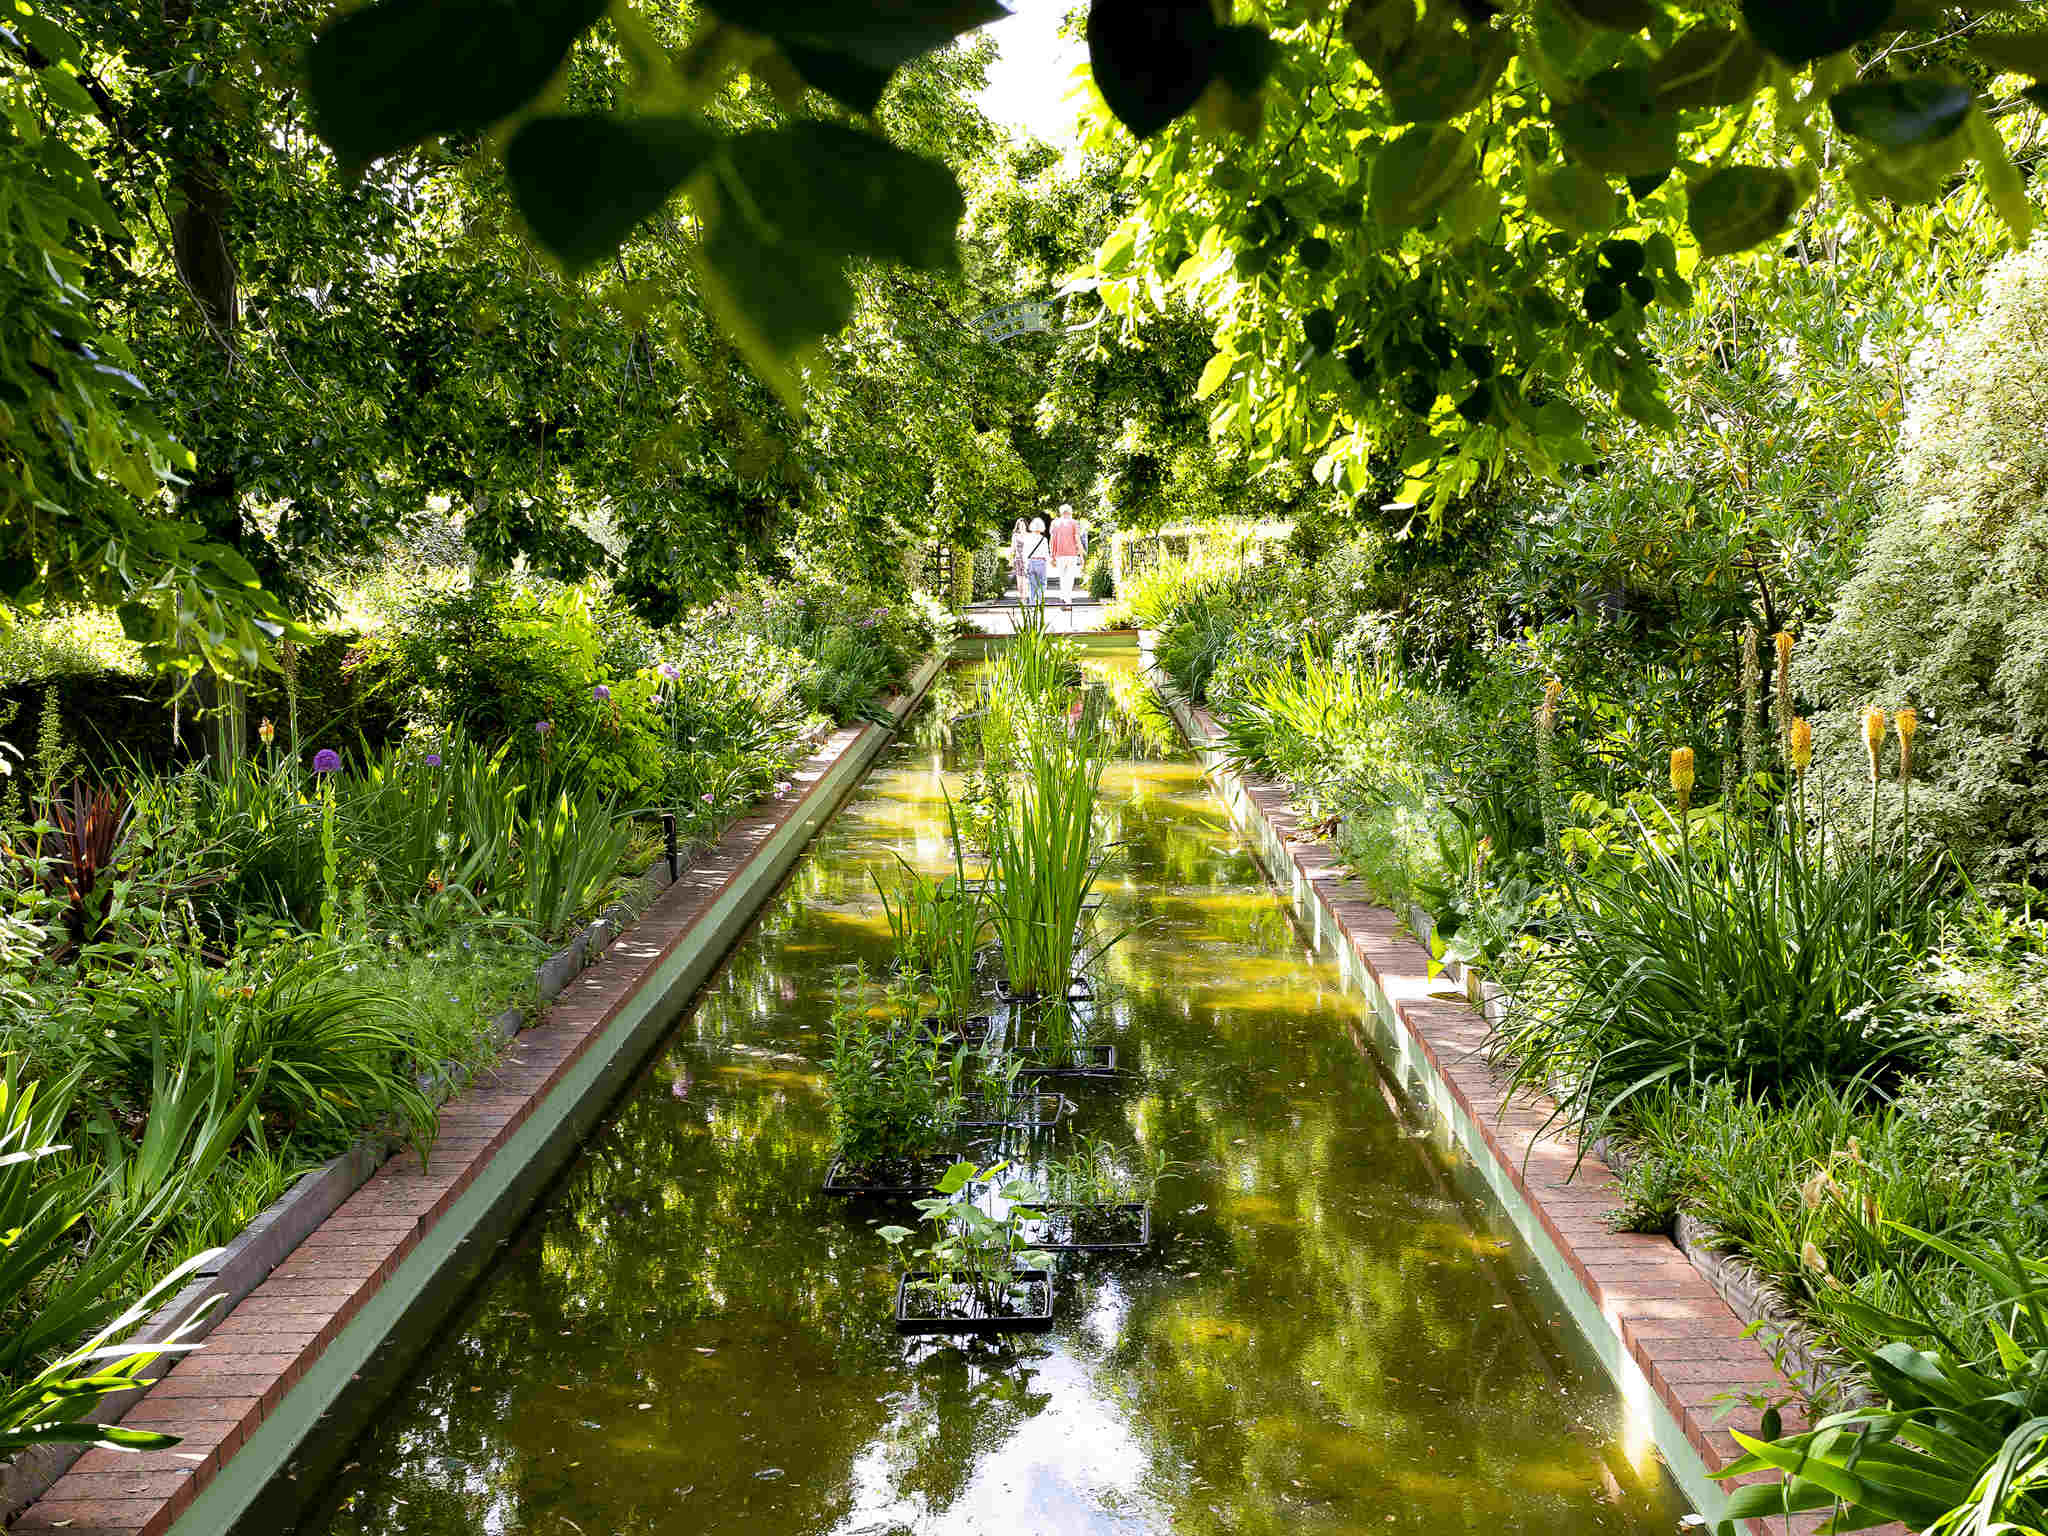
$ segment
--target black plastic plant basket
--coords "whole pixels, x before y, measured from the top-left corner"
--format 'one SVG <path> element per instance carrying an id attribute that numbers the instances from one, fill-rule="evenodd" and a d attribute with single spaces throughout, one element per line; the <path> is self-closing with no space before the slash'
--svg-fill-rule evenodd
<path id="1" fill-rule="evenodd" d="M 956 1123 L 963 1129 L 1049 1129 L 1055 1126 L 1070 1106 L 1069 1101 L 1057 1093 L 1043 1092 L 1027 1092 L 1002 1096 L 974 1095 L 966 1100 L 962 1119 Z"/>
<path id="2" fill-rule="evenodd" d="M 1023 1047 L 1018 1054 L 1021 1062 L 1020 1075 L 1027 1078 L 1100 1077 L 1114 1074 L 1117 1064 L 1115 1043 L 1077 1043 L 1061 1044 L 1034 1044 Z"/>
<path id="3" fill-rule="evenodd" d="M 899 1278 L 894 1323 L 899 1334 L 988 1336 L 1049 1331 L 1053 1322 L 1053 1276 L 1050 1270 L 1021 1268 L 1014 1271 L 1009 1289 L 1025 1288 L 1025 1305 L 1014 1311 L 987 1312 L 983 1295 L 973 1288 L 962 1286 L 959 1310 L 915 1310 L 919 1296 L 931 1294 L 918 1288 L 938 1278 L 930 1272 L 911 1272 Z"/>
<path id="4" fill-rule="evenodd" d="M 846 1168 L 839 1159 L 834 1159 L 827 1171 L 822 1191 L 829 1195 L 845 1197 L 886 1197 L 928 1195 L 943 1177 L 951 1159 L 944 1158 L 916 1159 L 904 1158 L 891 1160 L 868 1169 Z"/>
<path id="5" fill-rule="evenodd" d="M 985 1044 L 996 1028 L 992 1015 L 978 1014 L 956 1021 L 947 1021 L 934 1016 L 924 1018 L 920 1024 L 934 1035 L 941 1050 L 954 1051 L 969 1047 L 978 1048 Z"/>
<path id="6" fill-rule="evenodd" d="M 999 973 L 995 981 L 996 996 L 1004 1002 L 1034 1004 L 1058 1001 L 1047 994 L 1019 994 L 1010 989 L 1006 976 Z M 1093 1001 L 1095 995 L 1090 981 L 1085 976 L 1076 975 L 1070 978 L 1065 1001 L 1072 1002 Z"/>
<path id="7" fill-rule="evenodd" d="M 1042 1214 L 1040 1219 L 1025 1224 L 1024 1239 L 1030 1247 L 1049 1252 L 1108 1252 L 1137 1250 L 1149 1246 L 1151 1231 L 1150 1206 L 1146 1202 L 1115 1203 L 1053 1203 L 1036 1207 Z"/>

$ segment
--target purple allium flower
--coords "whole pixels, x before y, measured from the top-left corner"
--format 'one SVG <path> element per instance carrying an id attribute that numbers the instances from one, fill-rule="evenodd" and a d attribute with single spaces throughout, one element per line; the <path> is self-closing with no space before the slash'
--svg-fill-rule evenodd
<path id="1" fill-rule="evenodd" d="M 439 753 L 429 753 L 424 756 L 423 761 L 427 767 L 438 767 L 442 765 L 443 759 Z"/>
<path id="2" fill-rule="evenodd" d="M 338 772 L 342 765 L 338 752 L 331 748 L 324 748 L 315 753 L 312 763 L 312 772 L 317 775 Z"/>
<path id="3" fill-rule="evenodd" d="M 708 804 L 714 804 L 714 795 L 707 792 L 701 796 L 703 803 Z"/>
<path id="4" fill-rule="evenodd" d="M 552 719 L 543 719 L 535 723 L 536 733 L 544 737 L 551 733 L 554 728 Z"/>
<path id="5" fill-rule="evenodd" d="M 593 688 L 593 701 L 601 704 L 610 702 L 612 697 L 611 692 L 607 685 L 600 683 Z"/>
<path id="6" fill-rule="evenodd" d="M 673 663 L 664 661 L 656 669 L 659 676 L 668 681 L 673 682 L 679 679 L 679 670 Z"/>

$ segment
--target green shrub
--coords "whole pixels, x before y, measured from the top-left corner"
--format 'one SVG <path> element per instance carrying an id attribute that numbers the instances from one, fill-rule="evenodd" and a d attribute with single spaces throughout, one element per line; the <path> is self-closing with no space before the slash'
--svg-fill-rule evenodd
<path id="1" fill-rule="evenodd" d="M 2048 326 L 2048 250 L 2035 246 L 2006 257 L 1988 276 L 1982 311 L 1947 335 L 1913 382 L 1896 481 L 1824 629 L 1802 663 L 1797 680 L 1808 695 L 1828 707 L 1815 720 L 1822 735 L 1850 739 L 1861 707 L 1913 704 L 1929 722 L 1916 757 L 1926 782 L 1913 795 L 1923 823 L 1976 872 L 2006 879 L 2048 874 L 2048 568 L 2048 363 L 2040 338 Z"/>
<path id="2" fill-rule="evenodd" d="M 453 729 L 487 749 L 507 748 L 520 779 L 536 793 L 597 782 L 629 805 L 652 804 L 663 794 L 665 733 L 654 704 L 657 682 L 647 630 L 620 607 L 580 589 L 483 581 L 469 587 L 429 592 L 373 637 L 362 660 L 381 692 L 400 700 L 419 726 L 436 733 Z"/>
<path id="3" fill-rule="evenodd" d="M 1781 1479 L 1735 1489 L 1717 1532 L 1729 1536 L 1745 1521 L 1814 1510 L 1834 1511 L 1831 1529 L 1852 1530 L 1893 1522 L 1936 1536 L 2023 1536 L 2048 1528 L 2048 1261 L 2018 1252 L 2006 1241 L 1973 1250 L 1906 1225 L 1899 1235 L 1971 1272 L 1989 1296 L 1990 1339 L 1974 1345 L 1958 1338 L 1922 1305 L 1910 1279 L 1901 1279 L 1906 1302 L 1897 1309 L 1860 1308 L 1867 1328 L 1888 1342 L 1856 1347 L 1855 1360 L 1880 1393 L 1881 1405 L 1827 1415 L 1807 1430 L 1783 1436 L 1767 1425 L 1761 1440 L 1743 1440 L 1748 1454 L 1716 1475 L 1730 1480 L 1776 1470 Z"/>

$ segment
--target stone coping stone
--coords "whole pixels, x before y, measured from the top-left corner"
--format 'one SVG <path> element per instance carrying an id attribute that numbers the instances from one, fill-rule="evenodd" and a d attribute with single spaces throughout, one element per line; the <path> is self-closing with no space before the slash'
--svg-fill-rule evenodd
<path id="1" fill-rule="evenodd" d="M 96 1418 L 178 1434 L 178 1446 L 154 1453 L 36 1447 L 0 1471 L 0 1499 L 14 1495 L 5 1516 L 14 1531 L 89 1536 L 155 1536 L 165 1533 L 488 1164 L 617 1012 L 777 832 L 803 814 L 807 802 L 842 757 L 901 725 L 945 662 L 942 654 L 920 668 L 907 693 L 886 699 L 891 725 L 857 724 L 826 733 L 784 792 L 757 804 L 671 883 L 664 857 L 641 878 L 647 901 L 636 923 L 628 902 L 616 905 L 542 966 L 541 987 L 554 1001 L 539 1021 L 522 1032 L 523 1010 L 510 1008 L 492 1021 L 508 1043 L 503 1055 L 444 1103 L 435 1147 L 426 1160 L 401 1155 L 390 1137 L 372 1134 L 302 1179 L 258 1216 L 137 1333 L 138 1341 L 162 1335 L 204 1301 L 215 1299 L 200 1331 L 207 1346 L 179 1359 L 150 1385 L 103 1401 Z M 550 990 L 547 965 L 567 971 Z"/>
<path id="2" fill-rule="evenodd" d="M 1787 1430 L 1804 1427 L 1796 1390 L 1750 1331 L 1753 1322 L 1782 1327 L 1785 1320 L 1736 1269 L 1727 1266 L 1691 1231 L 1683 1248 L 1668 1235 L 1615 1232 L 1607 1219 L 1621 1193 L 1601 1148 L 1580 1149 L 1550 1128 L 1555 1101 L 1516 1092 L 1485 1057 L 1489 1023 L 1506 1006 L 1505 990 L 1476 974 L 1431 979 L 1426 914 L 1398 915 L 1366 897 L 1341 867 L 1335 849 L 1306 829 L 1285 785 L 1240 774 L 1214 751 L 1221 736 L 1209 711 L 1189 703 L 1153 662 L 1150 632 L 1140 638 L 1147 673 L 1239 822 L 1249 828 L 1269 877 L 1292 901 L 1298 918 L 1334 943 L 1347 984 L 1357 975 L 1378 998 L 1382 1019 L 1414 1053 L 1394 1072 L 1441 1116 L 1464 1122 L 1477 1134 L 1458 1138 L 1496 1191 L 1512 1190 L 1563 1263 L 1563 1276 L 1580 1294 L 1565 1296 L 1626 1399 L 1646 1388 L 1654 1399 L 1648 1417 L 1667 1465 L 1711 1521 L 1719 1507 L 1713 1474 L 1743 1454 L 1728 1431 L 1727 1403 L 1758 1394 L 1796 1398 L 1782 1410 Z M 1819 1529 L 1826 1512 L 1749 1523 L 1757 1536 L 1795 1536 Z M 1877 1536 L 1909 1536 L 1903 1525 L 1875 1528 Z"/>

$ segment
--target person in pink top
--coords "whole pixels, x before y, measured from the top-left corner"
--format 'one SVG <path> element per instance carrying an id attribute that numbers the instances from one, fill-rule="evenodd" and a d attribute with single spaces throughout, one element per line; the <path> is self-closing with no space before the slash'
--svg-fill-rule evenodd
<path id="1" fill-rule="evenodd" d="M 1081 576 L 1086 549 L 1086 537 L 1069 504 L 1062 504 L 1058 515 L 1051 525 L 1049 540 L 1054 575 L 1064 577 L 1063 596 L 1071 608 Z"/>

